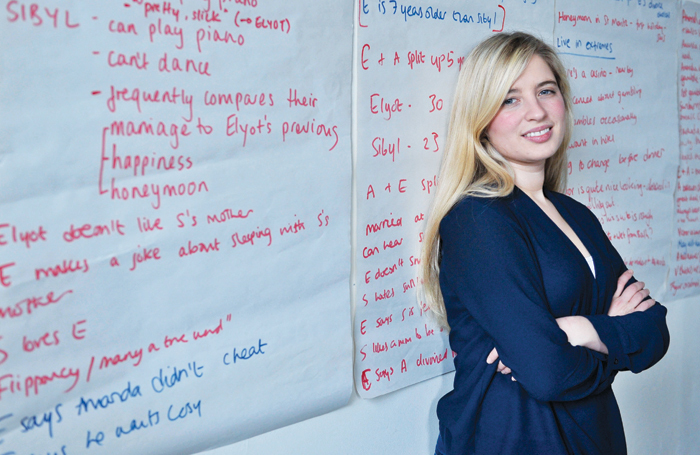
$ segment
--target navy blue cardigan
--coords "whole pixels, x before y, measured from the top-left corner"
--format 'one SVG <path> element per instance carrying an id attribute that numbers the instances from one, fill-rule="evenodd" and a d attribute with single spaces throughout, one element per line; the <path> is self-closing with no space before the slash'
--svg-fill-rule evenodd
<path id="1" fill-rule="evenodd" d="M 464 198 L 446 215 L 440 226 L 442 252 L 440 282 L 450 326 L 450 345 L 456 353 L 454 389 L 439 401 L 437 409 L 441 435 L 447 454 L 591 454 L 612 455 L 627 453 L 620 413 L 610 385 L 619 370 L 639 372 L 658 362 L 668 349 L 669 336 L 665 321 L 666 308 L 658 303 L 646 311 L 610 318 L 607 314 L 620 275 L 627 269 L 595 217 L 585 206 L 562 194 L 545 191 L 547 197 L 575 232 L 593 257 L 596 273 L 594 278 L 585 259 L 572 242 L 528 196 L 516 187 L 510 196 L 502 198 Z M 580 314 L 590 320 L 610 352 L 607 356 L 582 347 L 571 346 L 554 318 Z M 508 375 L 496 374 L 497 362 L 488 366 L 485 358 L 495 346 L 504 365 L 511 368 L 517 383 Z"/>

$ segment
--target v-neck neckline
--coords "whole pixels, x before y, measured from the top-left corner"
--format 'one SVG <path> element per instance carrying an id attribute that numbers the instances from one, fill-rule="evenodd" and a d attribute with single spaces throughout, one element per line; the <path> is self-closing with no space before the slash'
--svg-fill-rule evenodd
<path id="1" fill-rule="evenodd" d="M 556 210 L 577 236 L 588 252 L 591 256 L 596 270 L 601 269 L 592 244 L 589 238 L 581 229 L 576 220 L 572 218 L 571 214 L 555 198 L 550 197 L 552 192 L 543 188 L 545 198 L 553 204 Z M 573 249 L 580 265 L 584 266 L 593 282 L 597 284 L 597 272 L 595 275 L 583 254 L 570 238 L 564 232 L 528 194 L 515 185 L 514 191 L 518 191 L 527 201 L 532 204 L 539 215 L 545 219 L 548 224 L 552 227 L 564 238 L 570 249 Z"/>

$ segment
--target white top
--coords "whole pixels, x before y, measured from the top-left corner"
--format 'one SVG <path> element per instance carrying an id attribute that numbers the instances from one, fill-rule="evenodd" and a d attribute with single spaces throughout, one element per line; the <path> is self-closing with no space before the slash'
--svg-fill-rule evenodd
<path id="1" fill-rule="evenodd" d="M 594 279 L 596 275 L 594 262 L 592 256 L 589 256 L 585 258 L 589 266 L 594 277 Z"/>

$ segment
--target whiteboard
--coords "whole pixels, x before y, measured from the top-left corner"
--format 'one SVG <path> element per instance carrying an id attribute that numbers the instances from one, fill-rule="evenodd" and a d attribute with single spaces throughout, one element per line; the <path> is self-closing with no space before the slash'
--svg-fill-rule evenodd
<path id="1" fill-rule="evenodd" d="M 351 167 L 350 138 L 352 5 L 328 2 L 300 5 L 279 1 L 133 2 L 55 2 L 35 8 L 28 3 L 7 1 L 0 27 L 0 263 L 2 274 L 0 290 L 0 453 L 190 453 L 233 442 L 344 406 L 352 390 L 352 345 L 349 308 Z"/>

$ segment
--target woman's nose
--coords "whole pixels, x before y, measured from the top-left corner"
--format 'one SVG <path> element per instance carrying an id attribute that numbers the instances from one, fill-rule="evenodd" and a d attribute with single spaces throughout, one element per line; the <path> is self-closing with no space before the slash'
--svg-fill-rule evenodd
<path id="1" fill-rule="evenodd" d="M 536 97 L 525 101 L 526 105 L 526 114 L 527 120 L 540 120 L 546 117 L 547 113 L 541 102 L 541 100 Z"/>

